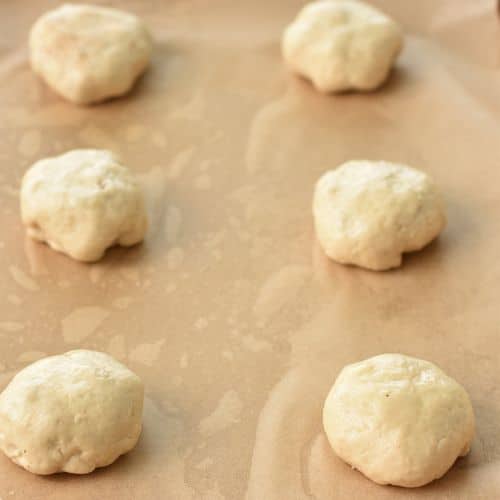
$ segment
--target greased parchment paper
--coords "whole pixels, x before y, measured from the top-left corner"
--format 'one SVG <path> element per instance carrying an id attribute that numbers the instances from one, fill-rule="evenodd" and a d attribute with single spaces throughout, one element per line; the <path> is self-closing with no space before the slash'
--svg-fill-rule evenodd
<path id="1" fill-rule="evenodd" d="M 325 97 L 285 71 L 279 53 L 280 33 L 299 8 L 298 0 L 109 1 L 144 17 L 154 32 L 156 44 L 153 66 L 128 97 L 93 107 L 76 107 L 54 96 L 29 70 L 26 41 L 30 26 L 42 12 L 59 4 L 54 1 L 0 1 L 0 292 L 0 388 L 4 387 L 16 371 L 39 357 L 81 347 L 106 351 L 127 364 L 144 379 L 147 389 L 143 434 L 137 448 L 113 465 L 87 476 L 35 477 L 0 456 L 0 498 L 17 499 L 327 500 L 332 499 L 500 499 L 500 235 L 500 119 L 499 26 L 494 0 L 381 0 L 373 2 L 398 19 L 406 31 L 406 45 L 391 80 L 379 92 Z M 343 365 L 382 352 L 401 352 L 431 360 L 462 383 L 471 395 L 477 418 L 477 434 L 470 456 L 460 460 L 444 478 L 424 488 L 409 490 L 375 485 L 332 455 L 321 429 L 321 408 L 325 395 Z M 404 162 L 431 173 L 445 192 L 450 223 L 440 239 L 422 252 L 406 257 L 400 270 L 378 273 L 340 266 L 324 257 L 314 239 L 310 209 L 313 184 L 322 172 L 354 157 Z M 19 217 L 18 190 L 22 174 L 34 160 L 78 147 L 110 148 L 138 172 L 147 191 L 151 227 L 144 245 L 128 250 L 114 249 L 98 264 L 83 265 L 25 238 Z"/>

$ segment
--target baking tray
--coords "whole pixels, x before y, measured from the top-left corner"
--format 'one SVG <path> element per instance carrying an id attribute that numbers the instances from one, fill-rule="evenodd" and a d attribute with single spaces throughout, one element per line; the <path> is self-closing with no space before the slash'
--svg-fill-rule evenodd
<path id="1" fill-rule="evenodd" d="M 29 69 L 26 41 L 31 24 L 58 1 L 0 1 L 0 226 L 0 292 L 0 388 L 24 365 L 40 357 L 82 347 L 106 351 L 130 366 L 146 383 L 144 430 L 137 448 L 113 465 L 86 476 L 57 475 L 37 478 L 0 456 L 0 498 L 9 499 L 203 499 L 212 500 L 393 499 L 500 499 L 500 365 L 498 361 L 500 272 L 498 218 L 500 207 L 499 130 L 500 107 L 499 28 L 495 1 L 474 0 L 373 1 L 404 25 L 406 46 L 388 83 L 376 93 L 323 96 L 285 70 L 279 52 L 280 33 L 301 5 L 293 0 L 254 0 L 113 1 L 107 4 L 137 12 L 151 26 L 156 42 L 153 64 L 128 97 L 91 107 L 76 107 L 55 96 Z M 333 456 L 321 428 L 321 407 L 328 390 L 343 365 L 382 352 L 401 352 L 433 361 L 468 388 L 477 418 L 477 434 L 470 456 L 459 460 L 445 478 L 415 490 L 377 486 Z M 405 257 L 402 269 L 379 273 L 338 265 L 325 258 L 315 242 L 310 213 L 313 184 L 324 171 L 352 158 L 382 159 L 410 164 L 433 175 L 447 199 L 449 225 L 438 240 L 422 251 Z M 37 159 L 79 147 L 110 148 L 138 173 L 147 191 L 151 225 L 145 244 L 129 249 L 112 249 L 100 263 L 83 265 L 27 239 L 19 218 L 18 191 L 23 172 Z"/>

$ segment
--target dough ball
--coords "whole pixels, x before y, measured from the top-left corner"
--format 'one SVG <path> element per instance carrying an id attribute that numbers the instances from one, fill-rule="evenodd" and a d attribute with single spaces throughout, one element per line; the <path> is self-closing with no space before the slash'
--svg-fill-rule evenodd
<path id="1" fill-rule="evenodd" d="M 474 433 L 474 415 L 469 397 L 463 387 L 430 362 L 399 354 L 384 354 L 344 367 L 336 380 L 325 402 L 323 417 L 324 428 L 329 442 L 337 455 L 376 483 L 412 487 L 422 486 L 444 475 L 458 457 L 468 454 Z"/>
<path id="2" fill-rule="evenodd" d="M 124 94 L 130 89 L 137 78 L 146 68 L 150 60 L 152 49 L 152 39 L 144 23 L 134 15 L 112 8 L 81 4 L 66 4 L 46 13 L 37 20 L 31 30 L 29 43 L 32 68 L 57 92 L 67 99 L 79 104 L 88 104 Z"/>
<path id="3" fill-rule="evenodd" d="M 359 161 L 349 161 L 336 169 L 325 173 L 316 184 L 313 203 L 313 212 L 317 237 L 326 254 L 331 258 L 343 264 L 352 264 L 373 270 L 384 270 L 400 266 L 402 261 L 402 253 L 419 250 L 437 237 L 447 223 L 442 198 L 435 185 L 428 175 L 407 166 L 385 162 Z"/>
<path id="4" fill-rule="evenodd" d="M 87 350 L 75 350 L 63 354 L 42 359 L 21 370 L 0 395 L 0 449 L 13 461 L 27 470 L 37 474 L 50 474 L 58 472 L 81 474 L 89 473 L 98 467 L 107 466 L 134 447 L 141 433 L 144 390 L 142 381 L 130 370 L 106 354 Z"/>
<path id="5" fill-rule="evenodd" d="M 282 50 L 285 61 L 292 70 L 311 80 L 315 87 L 322 92 L 339 92 L 353 89 L 365 91 L 377 88 L 386 80 L 392 65 L 403 45 L 403 37 L 399 26 L 390 18 L 375 8 L 355 0 L 319 0 L 305 6 L 284 33 L 282 41 Z"/>
<path id="6" fill-rule="evenodd" d="M 58 156 L 37 161 L 24 175 L 21 188 L 21 204 L 22 220 L 27 227 L 28 235 L 33 239 L 46 242 L 53 248 L 81 261 L 95 261 L 101 258 L 107 248 L 116 244 L 127 246 L 133 245 L 143 240 L 147 227 L 147 221 L 142 193 L 138 183 L 128 168 L 124 167 L 111 152 L 103 150 L 74 150 Z"/>

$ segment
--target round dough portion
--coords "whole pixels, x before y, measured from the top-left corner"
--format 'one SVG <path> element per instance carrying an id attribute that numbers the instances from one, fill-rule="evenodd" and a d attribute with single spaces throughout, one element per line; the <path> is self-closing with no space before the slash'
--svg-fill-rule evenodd
<path id="1" fill-rule="evenodd" d="M 331 445 L 337 455 L 376 483 L 412 487 L 422 486 L 444 475 L 458 457 L 468 453 L 474 434 L 474 414 L 468 395 L 463 387 L 430 362 L 399 354 L 384 354 L 344 367 L 326 399 L 323 414 L 324 429 Z"/>
<path id="2" fill-rule="evenodd" d="M 63 252 L 75 259 L 90 262 L 100 259 L 107 248 L 114 245 L 131 246 L 143 240 L 147 227 L 147 219 L 142 191 L 137 181 L 129 169 L 119 163 L 118 159 L 111 152 L 104 150 L 74 150 L 58 156 L 37 161 L 24 175 L 21 188 L 21 207 L 22 219 L 31 238 L 48 243 L 53 249 Z"/>
<path id="3" fill-rule="evenodd" d="M 150 61 L 152 49 L 152 38 L 145 24 L 134 15 L 112 8 L 81 4 L 66 4 L 46 13 L 39 18 L 32 27 L 29 38 L 31 66 L 54 90 L 68 100 L 80 104 L 89 104 L 124 94 L 129 91 L 137 77 L 144 72 Z"/>
<path id="4" fill-rule="evenodd" d="M 316 233 L 321 246 L 329 257 L 343 264 L 352 264 L 372 270 L 384 270 L 401 266 L 403 253 L 419 250 L 437 237 L 446 224 L 446 219 L 443 200 L 433 181 L 427 174 L 403 165 L 379 161 L 350 161 L 324 174 L 316 184 L 313 202 L 313 211 Z"/>
<path id="5" fill-rule="evenodd" d="M 106 354 L 87 350 L 75 350 L 63 354 L 42 359 L 28 366 L 18 373 L 0 395 L 0 449 L 13 461 L 30 472 L 43 475 L 59 472 L 82 474 L 92 472 L 95 468 L 109 465 L 121 455 L 131 450 L 137 442 L 141 432 L 144 389 L 142 381 L 129 369 Z"/>
<path id="6" fill-rule="evenodd" d="M 319 0 L 305 6 L 285 31 L 282 40 L 282 51 L 285 61 L 292 70 L 309 79 L 319 91 L 327 93 L 354 90 L 368 91 L 377 88 L 386 80 L 392 65 L 403 45 L 403 36 L 400 28 L 392 19 L 373 7 L 356 0 Z"/>

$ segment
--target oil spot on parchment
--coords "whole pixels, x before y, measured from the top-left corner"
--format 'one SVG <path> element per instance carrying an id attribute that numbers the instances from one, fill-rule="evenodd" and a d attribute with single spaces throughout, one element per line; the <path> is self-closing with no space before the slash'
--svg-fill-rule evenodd
<path id="1" fill-rule="evenodd" d="M 84 340 L 97 330 L 104 320 L 109 316 L 110 312 L 106 309 L 96 306 L 89 306 L 75 309 L 61 321 L 62 331 L 64 340 L 68 343 L 78 343 Z"/>
<path id="2" fill-rule="evenodd" d="M 40 290 L 38 283 L 34 280 L 25 272 L 21 269 L 16 266 L 10 266 L 9 271 L 12 277 L 16 283 L 25 289 L 32 292 Z"/>
<path id="3" fill-rule="evenodd" d="M 223 396 L 212 413 L 200 421 L 198 429 L 201 434 L 206 437 L 209 437 L 228 428 L 239 421 L 243 406 L 240 398 L 238 394 L 235 390 L 228 390 Z"/>
<path id="4" fill-rule="evenodd" d="M 149 366 L 152 366 L 158 358 L 160 354 L 161 349 L 165 342 L 165 339 L 162 339 L 155 343 L 143 344 L 138 345 L 130 352 L 129 357 L 131 361 L 135 362 Z"/>

